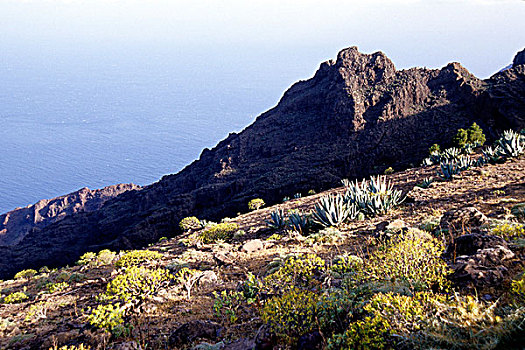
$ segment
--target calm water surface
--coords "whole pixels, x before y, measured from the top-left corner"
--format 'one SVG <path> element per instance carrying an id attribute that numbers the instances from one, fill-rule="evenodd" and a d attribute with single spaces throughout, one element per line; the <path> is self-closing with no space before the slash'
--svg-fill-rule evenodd
<path id="1" fill-rule="evenodd" d="M 280 53 L 190 50 L 138 48 L 134 49 L 76 50 L 65 48 L 61 52 L 41 50 L 5 50 L 0 55 L 0 213 L 47 198 L 69 193 L 83 187 L 98 188 L 113 184 L 131 182 L 144 185 L 157 181 L 162 175 L 176 172 L 198 157 L 204 147 L 212 147 L 232 131 L 239 131 L 252 122 L 257 115 L 276 104 L 284 91 L 295 80 L 311 76 L 320 60 L 299 55 L 304 61 L 280 60 Z"/>

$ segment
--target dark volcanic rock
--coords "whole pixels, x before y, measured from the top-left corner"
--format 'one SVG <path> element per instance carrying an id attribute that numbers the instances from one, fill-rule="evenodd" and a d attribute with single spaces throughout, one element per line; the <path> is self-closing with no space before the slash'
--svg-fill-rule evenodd
<path id="1" fill-rule="evenodd" d="M 475 121 L 483 128 L 490 141 L 505 127 L 525 127 L 525 65 L 520 65 L 499 73 L 484 81 L 475 77 L 458 63 L 452 63 L 441 69 L 414 68 L 406 70 L 397 70 L 392 62 L 381 52 L 366 55 L 352 47 L 339 52 L 337 59 L 324 62 L 312 78 L 296 83 L 285 93 L 277 106 L 259 116 L 255 122 L 240 133 L 232 133 L 212 150 L 205 149 L 199 159 L 177 174 L 166 176 L 156 183 L 137 191 L 127 192 L 105 203 L 98 211 L 72 214 L 42 229 L 33 229 L 14 247 L 0 250 L 0 277 L 10 276 L 22 268 L 74 262 L 83 252 L 104 247 L 119 249 L 143 246 L 163 236 L 172 236 L 179 233 L 178 224 L 181 218 L 191 215 L 213 220 L 234 215 L 245 208 L 249 198 L 262 198 L 269 204 L 293 193 L 324 189 L 338 185 L 341 178 L 361 178 L 389 166 L 399 170 L 419 163 L 433 143 L 447 144 L 458 129 L 467 127 Z"/>
<path id="2" fill-rule="evenodd" d="M 512 66 L 515 67 L 519 65 L 521 65 L 525 64 L 525 49 L 521 50 L 523 51 L 518 52 L 514 58 Z"/>
<path id="3" fill-rule="evenodd" d="M 171 333 L 169 337 L 169 345 L 177 347 L 186 344 L 190 343 L 197 339 L 201 338 L 205 338 L 210 340 L 214 340 L 218 339 L 223 328 L 219 324 L 209 321 L 205 321 L 195 320 L 184 324 Z"/>
<path id="4" fill-rule="evenodd" d="M 21 241 L 29 231 L 35 228 L 41 229 L 51 224 L 59 221 L 65 218 L 65 216 L 81 212 L 90 212 L 100 209 L 106 201 L 117 196 L 122 193 L 131 190 L 137 190 L 141 187 L 133 184 L 120 184 L 105 187 L 101 189 L 91 190 L 87 188 L 83 188 L 77 191 L 57 198 L 41 200 L 34 204 L 23 208 L 19 208 L 4 214 L 0 215 L 0 246 L 9 246 L 14 245 Z"/>
<path id="5" fill-rule="evenodd" d="M 488 218 L 475 207 L 462 207 L 464 208 L 453 209 L 446 212 L 440 220 L 440 228 L 448 230 L 449 234 L 456 236 L 460 234 L 470 233 L 483 225 L 488 223 Z"/>

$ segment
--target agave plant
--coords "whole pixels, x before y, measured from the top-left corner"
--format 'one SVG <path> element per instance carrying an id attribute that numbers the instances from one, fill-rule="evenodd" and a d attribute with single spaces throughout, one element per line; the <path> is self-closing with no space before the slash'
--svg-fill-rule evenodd
<path id="1" fill-rule="evenodd" d="M 338 226 L 348 219 L 354 219 L 356 216 L 358 211 L 355 205 L 347 205 L 342 195 L 329 195 L 320 198 L 318 202 L 315 205 L 313 215 L 313 221 L 325 227 Z"/>
<path id="2" fill-rule="evenodd" d="M 402 192 L 399 190 L 395 190 L 390 182 L 386 180 L 386 176 L 379 176 L 375 177 L 371 176 L 370 182 L 363 180 L 360 185 L 357 181 L 353 183 L 347 180 L 343 182 L 347 190 L 344 198 L 348 205 L 355 205 L 357 209 L 370 216 L 382 215 L 403 202 L 405 198 L 402 198 Z"/>
<path id="3" fill-rule="evenodd" d="M 474 166 L 475 165 L 475 161 L 468 156 L 460 156 L 456 162 L 455 162 L 460 172 L 468 169 Z"/>
<path id="4" fill-rule="evenodd" d="M 468 155 L 474 153 L 474 147 L 476 147 L 476 144 L 466 143 L 461 150 L 462 153 L 466 155 Z"/>
<path id="5" fill-rule="evenodd" d="M 440 162 L 444 160 L 456 160 L 459 156 L 461 154 L 461 150 L 457 148 L 453 147 L 451 148 L 449 148 L 442 152 L 441 155 Z"/>
<path id="6" fill-rule="evenodd" d="M 497 154 L 499 153 L 498 149 L 499 147 L 494 148 L 490 146 L 486 146 L 482 151 L 482 155 L 483 154 L 481 158 L 484 163 L 489 163 L 493 164 L 500 160 L 500 156 Z"/>
<path id="7" fill-rule="evenodd" d="M 275 229 L 280 229 L 284 228 L 287 224 L 287 222 L 284 211 L 283 209 L 277 209 L 270 213 L 270 220 L 265 220 L 269 227 Z"/>
<path id="8" fill-rule="evenodd" d="M 288 218 L 288 227 L 293 230 L 298 232 L 301 234 L 305 233 L 310 227 L 310 221 L 308 215 L 295 211 L 290 214 Z"/>
<path id="9" fill-rule="evenodd" d="M 422 183 L 418 185 L 419 187 L 424 188 L 428 188 L 434 181 L 435 180 L 431 177 L 426 177 L 422 182 Z"/>
<path id="10" fill-rule="evenodd" d="M 502 137 L 496 142 L 498 146 L 497 149 L 497 154 L 502 157 L 505 158 L 517 157 L 525 152 L 525 137 L 517 133 L 512 130 L 508 130 L 504 132 Z"/>
<path id="11" fill-rule="evenodd" d="M 440 163 L 441 173 L 438 170 L 438 175 L 442 178 L 446 180 L 450 180 L 454 178 L 452 177 L 460 172 L 460 170 L 456 162 L 451 161 L 453 162 L 444 162 Z"/>

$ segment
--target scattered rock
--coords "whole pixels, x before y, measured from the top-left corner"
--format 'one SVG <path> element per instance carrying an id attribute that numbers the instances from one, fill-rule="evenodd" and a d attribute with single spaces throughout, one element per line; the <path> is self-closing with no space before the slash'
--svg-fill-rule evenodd
<path id="1" fill-rule="evenodd" d="M 446 256 L 452 259 L 456 256 L 456 260 L 452 265 L 454 272 L 448 277 L 454 284 L 461 288 L 479 288 L 492 287 L 501 284 L 508 275 L 508 270 L 506 264 L 509 260 L 516 256 L 508 247 L 506 242 L 501 237 L 477 234 L 471 234 L 458 237 L 447 249 Z"/>
<path id="2" fill-rule="evenodd" d="M 238 340 L 226 345 L 223 349 L 226 350 L 244 350 L 253 349 L 255 345 L 255 343 L 254 339 L 244 338 L 242 338 Z"/>
<path id="3" fill-rule="evenodd" d="M 267 325 L 262 325 L 259 329 L 254 341 L 254 350 L 273 350 L 275 345 L 277 344 L 277 339 L 276 335 L 272 332 L 270 327 Z"/>
<path id="4" fill-rule="evenodd" d="M 322 350 L 323 348 L 323 338 L 321 334 L 317 331 L 315 331 L 304 335 L 300 337 L 298 341 L 297 348 L 299 350 Z"/>
<path id="5" fill-rule="evenodd" d="M 131 342 L 126 342 L 118 344 L 113 348 L 116 350 L 142 350 L 142 348 L 138 343 L 134 341 L 129 341 Z"/>
<path id="6" fill-rule="evenodd" d="M 449 244 L 447 248 L 446 255 L 450 258 L 456 257 L 464 255 L 471 255 L 476 254 L 480 250 L 491 248 L 495 248 L 499 246 L 503 247 L 508 248 L 507 242 L 502 238 L 497 236 L 478 234 L 468 234 L 456 238 L 453 243 Z"/>
<path id="7" fill-rule="evenodd" d="M 216 262 L 219 265 L 217 266 L 232 265 L 234 262 L 234 260 L 230 257 L 223 253 L 215 253 L 213 257 Z"/>
<path id="8" fill-rule="evenodd" d="M 169 345 L 174 347 L 190 343 L 197 339 L 201 338 L 205 338 L 211 340 L 215 340 L 219 338 L 222 331 L 223 327 L 218 324 L 214 322 L 209 321 L 195 320 L 184 324 L 171 333 L 169 337 Z"/>
<path id="9" fill-rule="evenodd" d="M 488 218 L 476 208 L 472 207 L 465 207 L 448 211 L 443 215 L 440 221 L 440 225 L 442 229 L 447 229 L 449 233 L 455 236 L 459 234 L 470 233 L 477 229 L 481 226 L 488 223 Z"/>
<path id="10" fill-rule="evenodd" d="M 208 271 L 203 271 L 200 276 L 198 282 L 199 285 L 212 284 L 216 283 L 218 280 L 217 274 L 214 271 L 210 270 L 206 270 Z"/>
<path id="11" fill-rule="evenodd" d="M 264 242 L 259 239 L 253 239 L 255 240 L 250 240 L 243 244 L 241 251 L 250 254 L 264 249 Z"/>

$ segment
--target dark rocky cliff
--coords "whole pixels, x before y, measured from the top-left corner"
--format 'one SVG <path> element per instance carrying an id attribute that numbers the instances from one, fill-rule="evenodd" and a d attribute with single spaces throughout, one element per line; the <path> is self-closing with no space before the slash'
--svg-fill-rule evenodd
<path id="1" fill-rule="evenodd" d="M 295 84 L 286 92 L 277 106 L 259 116 L 254 123 L 238 134 L 231 134 L 211 150 L 204 150 L 199 159 L 177 174 L 167 176 L 139 191 L 130 191 L 108 201 L 98 210 L 70 215 L 42 229 L 33 229 L 17 244 L 8 249 L 0 248 L 0 276 L 6 277 L 23 268 L 72 263 L 84 252 L 109 247 L 115 249 L 140 247 L 161 237 L 177 234 L 179 219 L 189 215 L 196 215 L 202 218 L 217 219 L 245 210 L 249 198 L 260 197 L 271 203 L 295 192 L 326 188 L 339 184 L 340 179 L 360 177 L 379 172 L 389 166 L 400 169 L 419 163 L 433 143 L 447 144 L 457 129 L 467 127 L 474 121 L 481 125 L 490 140 L 502 129 L 525 127 L 525 67 L 518 58 L 513 67 L 485 80 L 479 80 L 458 63 L 452 63 L 439 70 L 422 68 L 396 70 L 394 64 L 382 53 L 364 54 L 353 47 L 340 51 L 336 60 L 324 62 L 312 78 Z"/>
<path id="2" fill-rule="evenodd" d="M 52 223 L 58 222 L 67 216 L 81 212 L 89 212 L 100 209 L 106 201 L 117 196 L 122 193 L 131 190 L 137 190 L 141 187 L 133 184 L 118 184 L 94 190 L 83 188 L 75 192 L 55 198 L 41 200 L 34 204 L 23 208 L 18 208 L 7 213 L 0 215 L 0 246 L 10 246 L 15 245 L 21 241 L 32 229 L 41 229 Z"/>

